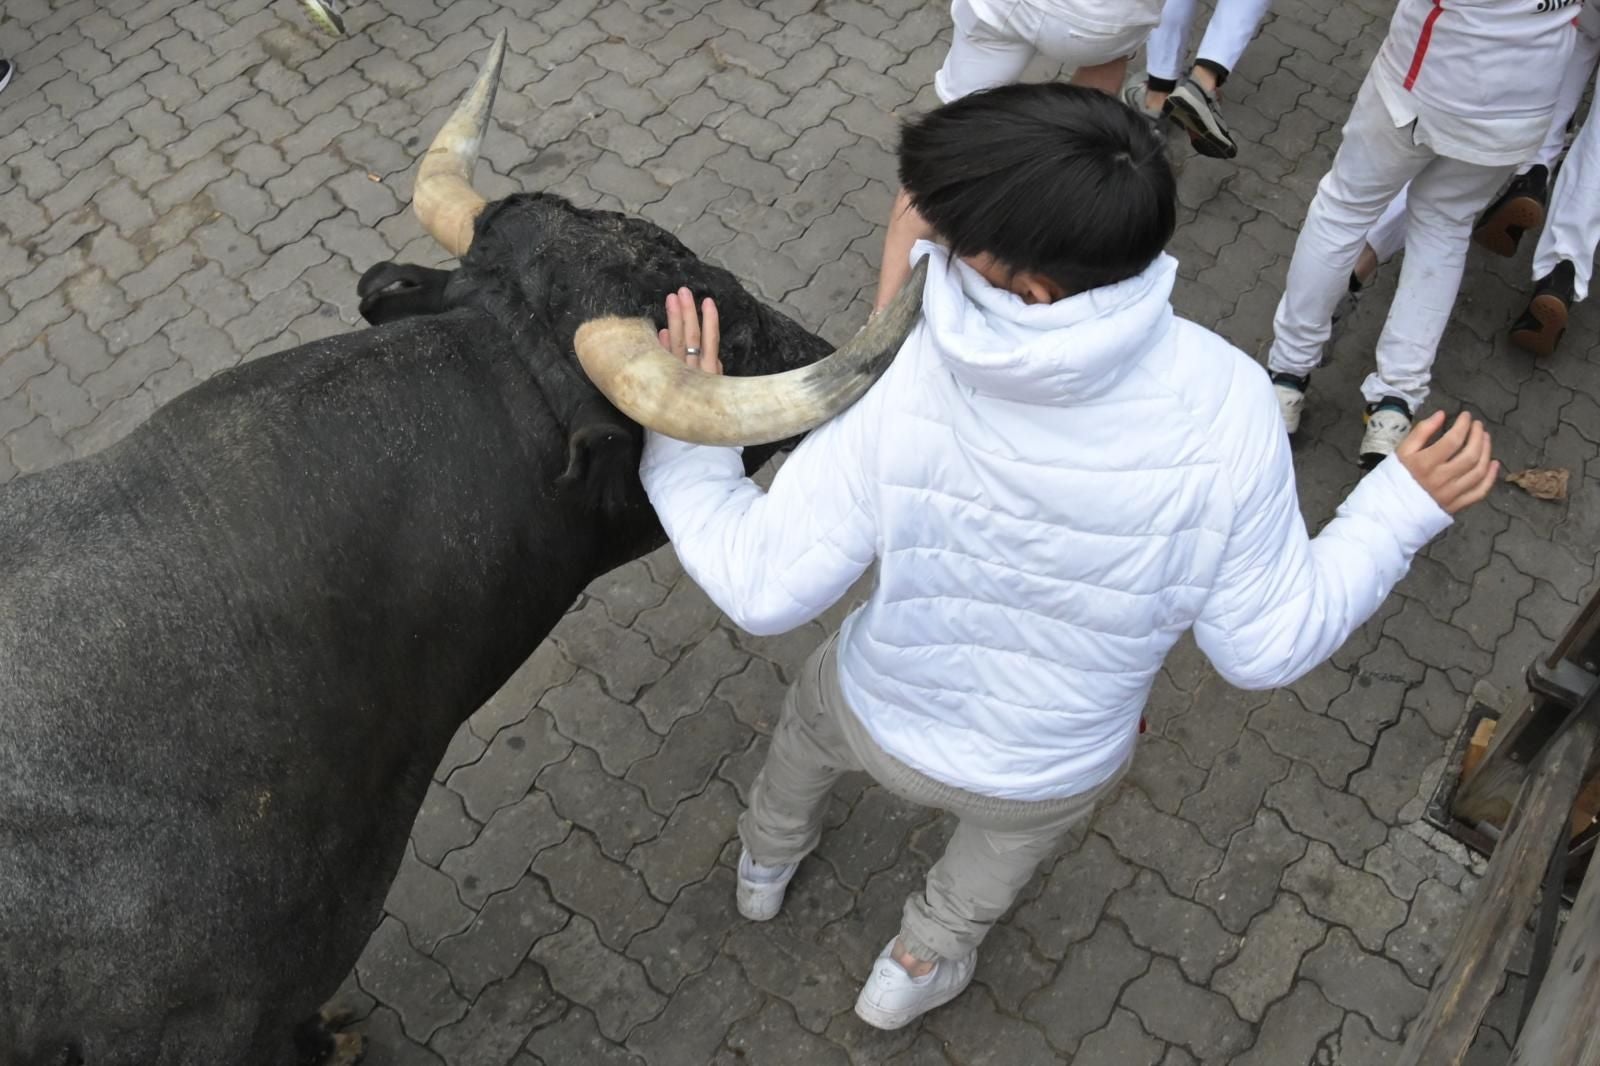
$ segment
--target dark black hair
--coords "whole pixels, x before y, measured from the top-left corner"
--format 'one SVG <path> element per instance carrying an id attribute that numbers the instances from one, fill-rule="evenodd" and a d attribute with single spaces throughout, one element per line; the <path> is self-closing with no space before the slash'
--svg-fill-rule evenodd
<path id="1" fill-rule="evenodd" d="M 913 205 L 957 257 L 988 253 L 1012 271 L 1038 273 L 1055 281 L 1071 294 L 1121 281 L 1141 273 L 1164 248 L 1175 227 L 1175 181 L 1162 140 L 1148 120 L 1120 101 L 1095 90 L 1059 83 L 1010 85 L 979 92 L 942 106 L 904 125 L 899 155 L 899 178 Z"/>

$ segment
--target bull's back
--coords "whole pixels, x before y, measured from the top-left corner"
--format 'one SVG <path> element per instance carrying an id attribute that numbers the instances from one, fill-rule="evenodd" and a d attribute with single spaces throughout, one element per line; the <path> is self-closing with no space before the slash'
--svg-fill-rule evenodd
<path id="1" fill-rule="evenodd" d="M 588 580 L 585 543 L 541 463 L 562 451 L 539 435 L 538 398 L 503 364 L 481 382 L 445 327 L 426 325 L 327 341 L 197 387 L 108 451 L 0 489 L 0 856 L 0 1035 L 19 1055 L 63 1039 L 79 1042 L 95 1066 L 276 1062 L 290 1025 L 333 989 L 369 932 L 430 773 L 456 724 L 504 680 Z"/>

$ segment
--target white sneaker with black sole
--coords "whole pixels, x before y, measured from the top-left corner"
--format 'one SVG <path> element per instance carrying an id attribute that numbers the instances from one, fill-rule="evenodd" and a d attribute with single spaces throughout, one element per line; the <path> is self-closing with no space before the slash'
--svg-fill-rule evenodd
<path id="1" fill-rule="evenodd" d="M 737 909 L 742 916 L 753 921 L 769 921 L 778 914 L 784 901 L 787 886 L 797 870 L 797 863 L 774 867 L 768 867 L 755 863 L 747 851 L 742 851 L 739 861 L 736 894 Z"/>
<path id="2" fill-rule="evenodd" d="M 0 60 L 0 90 L 2 90 L 8 85 L 12 78 L 14 71 L 14 66 L 9 60 Z"/>
<path id="3" fill-rule="evenodd" d="M 1305 402 L 1305 393 L 1310 376 L 1298 376 L 1281 372 L 1270 375 L 1279 404 L 1286 431 L 1290 435 L 1294 435 L 1298 430 Z"/>
<path id="4" fill-rule="evenodd" d="M 1190 76 L 1185 76 L 1178 84 L 1168 98 L 1167 108 L 1171 117 L 1189 133 L 1191 143 L 1197 152 L 1208 157 L 1224 159 L 1233 158 L 1237 153 L 1237 145 L 1221 115 L 1215 95 L 1208 91 Z"/>
<path id="5" fill-rule="evenodd" d="M 1370 469 L 1392 453 L 1412 428 L 1412 414 L 1408 405 L 1397 397 L 1386 397 L 1377 403 L 1368 405 L 1364 416 L 1366 428 L 1359 448 L 1359 457 L 1363 466 Z"/>
<path id="6" fill-rule="evenodd" d="M 854 1012 L 866 1023 L 881 1030 L 898 1030 L 924 1014 L 954 999 L 970 984 L 975 971 L 976 951 L 960 959 L 940 959 L 928 974 L 916 979 L 892 957 L 893 938 L 878 955 L 871 974 L 858 996 Z"/>

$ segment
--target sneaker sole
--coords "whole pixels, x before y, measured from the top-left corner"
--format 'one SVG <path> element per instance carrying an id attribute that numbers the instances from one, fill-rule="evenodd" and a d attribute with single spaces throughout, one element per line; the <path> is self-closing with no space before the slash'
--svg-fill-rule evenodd
<path id="1" fill-rule="evenodd" d="M 325 33 L 334 36 L 343 36 L 345 32 L 345 27 L 341 17 L 315 0 L 299 0 L 301 7 L 314 25 Z"/>
<path id="2" fill-rule="evenodd" d="M 1237 145 L 1216 132 L 1206 120 L 1186 101 L 1179 97 L 1169 97 L 1169 116 L 1188 133 L 1191 144 L 1198 153 L 1211 158 L 1230 159 L 1237 155 Z"/>
<path id="3" fill-rule="evenodd" d="M 781 911 L 784 898 L 781 893 L 771 904 L 759 906 L 755 900 L 747 899 L 743 891 L 736 892 L 736 906 L 739 914 L 746 919 L 755 922 L 765 922 L 774 919 Z"/>
<path id="4" fill-rule="evenodd" d="M 1509 336 L 1513 344 L 1539 357 L 1548 357 L 1554 354 L 1568 322 L 1569 308 L 1557 297 L 1546 294 L 1534 297 L 1527 311 L 1541 324 L 1538 330 L 1513 330 Z"/>
<path id="5" fill-rule="evenodd" d="M 855 1014 L 868 1025 L 883 1031 L 893 1031 L 903 1028 L 918 1018 L 950 1002 L 967 989 L 973 979 L 970 971 L 966 981 L 932 1001 L 913 1009 L 887 1011 L 863 1002 L 859 995 L 855 1007 Z"/>
<path id="6" fill-rule="evenodd" d="M 1472 238 L 1474 243 L 1502 257 L 1515 257 L 1522 234 L 1542 225 L 1545 213 L 1544 204 L 1531 196 L 1517 196 L 1501 204 L 1475 228 Z"/>
<path id="7" fill-rule="evenodd" d="M 15 72 L 15 65 L 8 69 L 3 76 L 0 76 L 0 91 L 8 86 Z"/>

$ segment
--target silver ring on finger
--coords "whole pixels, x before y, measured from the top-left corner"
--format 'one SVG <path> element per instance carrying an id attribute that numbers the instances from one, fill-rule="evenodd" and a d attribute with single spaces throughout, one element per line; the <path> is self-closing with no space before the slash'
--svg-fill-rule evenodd
<path id="1" fill-rule="evenodd" d="M 701 353 L 701 349 L 693 346 L 687 346 L 685 349 L 686 356 L 693 357 L 699 357 Z"/>

